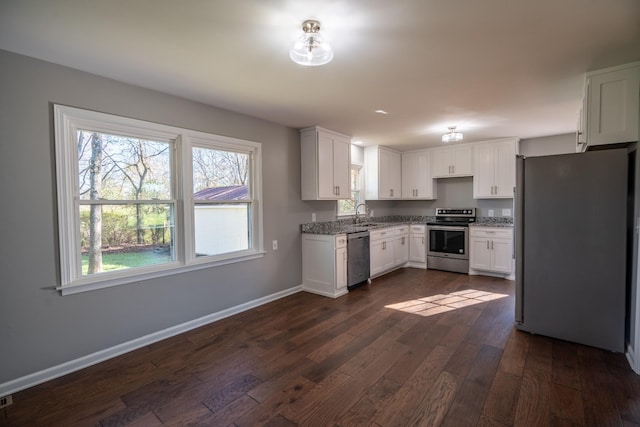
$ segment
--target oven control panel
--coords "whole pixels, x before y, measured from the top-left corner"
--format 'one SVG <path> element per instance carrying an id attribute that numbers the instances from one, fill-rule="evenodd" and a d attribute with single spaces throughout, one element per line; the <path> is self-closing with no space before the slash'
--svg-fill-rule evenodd
<path id="1" fill-rule="evenodd" d="M 436 208 L 436 216 L 462 217 L 476 217 L 475 208 Z"/>

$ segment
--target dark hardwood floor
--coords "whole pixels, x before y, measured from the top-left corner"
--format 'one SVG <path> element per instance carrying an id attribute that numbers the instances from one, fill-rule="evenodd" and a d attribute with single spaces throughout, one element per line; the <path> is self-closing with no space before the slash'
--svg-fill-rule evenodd
<path id="1" fill-rule="evenodd" d="M 526 425 L 531 426 L 640 426 L 640 378 L 629 369 L 625 356 L 514 330 L 514 283 L 499 279 L 427 270 L 402 269 L 375 280 L 372 284 L 334 300 L 302 292 L 12 395 L 15 403 L 0 412 L 1 426 L 152 426 L 157 425 L 266 426 L 407 426 L 411 425 L 488 426 Z"/>

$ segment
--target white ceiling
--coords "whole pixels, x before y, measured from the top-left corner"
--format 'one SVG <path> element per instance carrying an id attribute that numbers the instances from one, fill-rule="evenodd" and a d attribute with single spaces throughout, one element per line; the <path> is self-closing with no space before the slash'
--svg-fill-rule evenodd
<path id="1" fill-rule="evenodd" d="M 0 48 L 297 128 L 318 125 L 348 134 L 368 145 L 380 144 L 405 149 L 437 145 L 449 125 L 456 125 L 465 135 L 465 142 L 512 136 L 527 138 L 574 132 L 581 97 L 584 71 L 640 60 L 640 0 L 187 0 L 0 0 Z M 304 67 L 289 61 L 288 50 L 304 19 L 319 19 L 324 36 L 334 47 L 335 59 L 323 67 Z M 374 113 L 378 108 L 389 112 L 386 116 Z"/>

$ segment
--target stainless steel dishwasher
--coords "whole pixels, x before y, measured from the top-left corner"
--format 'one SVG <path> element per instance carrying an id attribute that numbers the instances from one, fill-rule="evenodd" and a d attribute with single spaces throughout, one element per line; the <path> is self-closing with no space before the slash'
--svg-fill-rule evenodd
<path id="1" fill-rule="evenodd" d="M 347 285 L 350 290 L 370 280 L 370 239 L 368 231 L 347 234 Z"/>

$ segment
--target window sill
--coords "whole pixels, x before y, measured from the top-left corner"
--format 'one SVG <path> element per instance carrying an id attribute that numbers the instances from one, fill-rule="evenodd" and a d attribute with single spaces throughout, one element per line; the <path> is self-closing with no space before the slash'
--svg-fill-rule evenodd
<path id="1" fill-rule="evenodd" d="M 224 265 L 261 258 L 265 255 L 266 251 L 256 251 L 240 256 L 236 256 L 224 259 L 217 259 L 213 261 L 209 261 L 196 259 L 194 262 L 187 265 L 175 263 L 170 264 L 161 269 L 154 269 L 150 271 L 143 271 L 122 276 L 107 278 L 98 281 L 94 279 L 89 281 L 85 278 L 80 279 L 76 282 L 55 288 L 64 296 L 106 288 L 162 277 Z"/>

